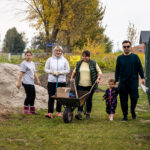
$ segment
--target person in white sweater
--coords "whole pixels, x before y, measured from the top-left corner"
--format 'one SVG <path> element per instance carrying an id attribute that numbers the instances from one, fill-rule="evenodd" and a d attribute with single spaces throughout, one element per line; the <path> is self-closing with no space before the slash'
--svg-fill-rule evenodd
<path id="1" fill-rule="evenodd" d="M 53 117 L 52 115 L 54 111 L 54 99 L 50 97 L 53 95 L 55 95 L 57 86 L 58 87 L 65 87 L 66 85 L 66 73 L 67 75 L 70 71 L 70 69 L 69 64 L 67 60 L 63 55 L 63 50 L 61 46 L 56 46 L 53 50 L 53 52 L 52 57 L 48 58 L 47 62 L 46 60 L 45 69 L 44 67 L 45 72 L 49 74 L 48 77 L 48 92 L 49 96 L 48 107 L 48 112 L 45 116 L 52 119 Z M 61 105 L 58 101 L 56 106 L 57 116 L 60 117 L 61 117 Z"/>

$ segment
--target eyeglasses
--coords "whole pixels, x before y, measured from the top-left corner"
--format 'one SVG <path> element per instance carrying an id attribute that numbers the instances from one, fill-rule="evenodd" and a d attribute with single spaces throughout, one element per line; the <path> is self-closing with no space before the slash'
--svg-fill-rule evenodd
<path id="1" fill-rule="evenodd" d="M 82 58 L 88 58 L 90 56 L 82 56 Z"/>
<path id="2" fill-rule="evenodd" d="M 123 48 L 130 48 L 130 46 L 123 46 Z"/>
<path id="3" fill-rule="evenodd" d="M 62 51 L 58 49 L 59 50 L 54 50 L 57 52 L 62 52 Z"/>

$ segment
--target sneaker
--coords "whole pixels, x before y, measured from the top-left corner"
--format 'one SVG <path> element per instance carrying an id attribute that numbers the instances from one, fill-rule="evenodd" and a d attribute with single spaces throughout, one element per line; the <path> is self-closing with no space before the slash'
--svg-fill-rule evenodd
<path id="1" fill-rule="evenodd" d="M 110 121 L 113 121 L 113 114 L 111 114 L 110 117 Z"/>
<path id="2" fill-rule="evenodd" d="M 63 117 L 62 116 L 61 112 L 57 112 L 57 116 L 59 117 Z"/>
<path id="3" fill-rule="evenodd" d="M 79 120 L 82 120 L 82 115 L 79 113 L 75 115 L 75 118 Z"/>
<path id="4" fill-rule="evenodd" d="M 132 113 L 132 119 L 135 120 L 136 120 L 136 113 L 134 113 L 136 112 Z"/>
<path id="5" fill-rule="evenodd" d="M 90 119 L 91 118 L 89 113 L 86 114 L 86 119 Z"/>
<path id="6" fill-rule="evenodd" d="M 122 122 L 124 122 L 128 121 L 128 118 L 126 117 L 125 116 L 122 120 Z"/>
<path id="7" fill-rule="evenodd" d="M 110 121 L 113 121 L 113 118 L 110 118 Z"/>
<path id="8" fill-rule="evenodd" d="M 45 117 L 52 119 L 53 119 L 52 113 L 47 113 L 49 114 L 45 114 Z"/>

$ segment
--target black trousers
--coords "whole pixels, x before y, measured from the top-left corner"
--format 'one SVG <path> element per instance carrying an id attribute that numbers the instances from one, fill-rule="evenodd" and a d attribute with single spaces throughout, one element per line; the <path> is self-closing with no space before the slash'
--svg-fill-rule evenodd
<path id="1" fill-rule="evenodd" d="M 91 113 L 92 107 L 92 99 L 94 92 L 94 90 L 92 90 L 86 102 L 86 113 Z M 92 86 L 85 87 L 81 86 L 77 86 L 77 90 L 86 91 L 90 91 L 91 87 Z M 79 106 L 78 108 L 78 112 L 82 112 L 83 110 L 83 106 Z"/>
<path id="2" fill-rule="evenodd" d="M 48 107 L 48 113 L 53 113 L 54 111 L 54 100 L 55 99 L 51 98 L 51 96 L 55 95 L 56 89 L 56 83 L 48 82 L 48 92 L 49 96 Z M 56 110 L 57 112 L 61 112 L 61 105 L 58 101 L 56 105 Z M 65 87 L 66 85 L 66 83 L 58 83 L 58 87 Z"/>
<path id="3" fill-rule="evenodd" d="M 138 87 L 134 87 L 133 89 L 132 83 L 130 86 L 121 86 L 119 89 L 120 102 L 121 104 L 122 112 L 125 118 L 126 116 L 127 118 L 128 112 L 128 96 L 130 96 L 131 103 L 131 107 L 130 110 L 132 114 L 135 113 L 135 110 L 138 99 L 139 98 Z"/>
<path id="4" fill-rule="evenodd" d="M 36 97 L 35 86 L 30 84 L 26 84 L 22 83 L 23 86 L 25 90 L 26 96 L 24 103 L 25 106 L 30 106 L 28 105 L 33 106 L 34 106 L 35 98 Z"/>

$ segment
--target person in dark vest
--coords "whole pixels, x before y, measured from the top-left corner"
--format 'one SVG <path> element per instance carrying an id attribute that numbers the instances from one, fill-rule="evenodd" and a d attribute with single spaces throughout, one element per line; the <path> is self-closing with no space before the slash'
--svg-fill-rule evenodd
<path id="1" fill-rule="evenodd" d="M 139 58 L 136 54 L 131 53 L 131 42 L 126 40 L 122 42 L 123 49 L 125 53 L 119 56 L 118 56 L 116 64 L 115 77 L 116 84 L 119 86 L 119 91 L 121 107 L 123 113 L 123 117 L 124 116 L 122 121 L 127 121 L 128 119 L 128 95 L 130 95 L 131 105 L 131 109 L 132 119 L 136 120 L 136 115 L 135 111 L 136 105 L 139 97 L 138 88 L 139 80 L 139 76 L 140 74 L 142 84 L 146 85 L 145 84 L 145 82 L 143 68 L 141 62 Z"/>
<path id="2" fill-rule="evenodd" d="M 90 59 L 90 51 L 86 50 L 82 52 L 82 60 L 77 62 L 76 66 L 73 72 L 72 73 L 70 81 L 72 82 L 74 77 L 75 77 L 75 81 L 77 88 L 77 90 L 90 91 L 91 88 L 94 83 L 99 83 L 101 76 L 102 73 L 98 65 L 95 60 Z M 99 86 L 96 84 L 95 88 L 94 88 L 90 94 L 90 95 L 86 102 L 86 119 L 89 119 L 92 107 L 92 97 L 96 88 Z M 81 120 L 82 120 L 82 116 L 83 106 L 79 107 L 78 108 L 78 112 L 75 116 L 76 119 Z"/>

